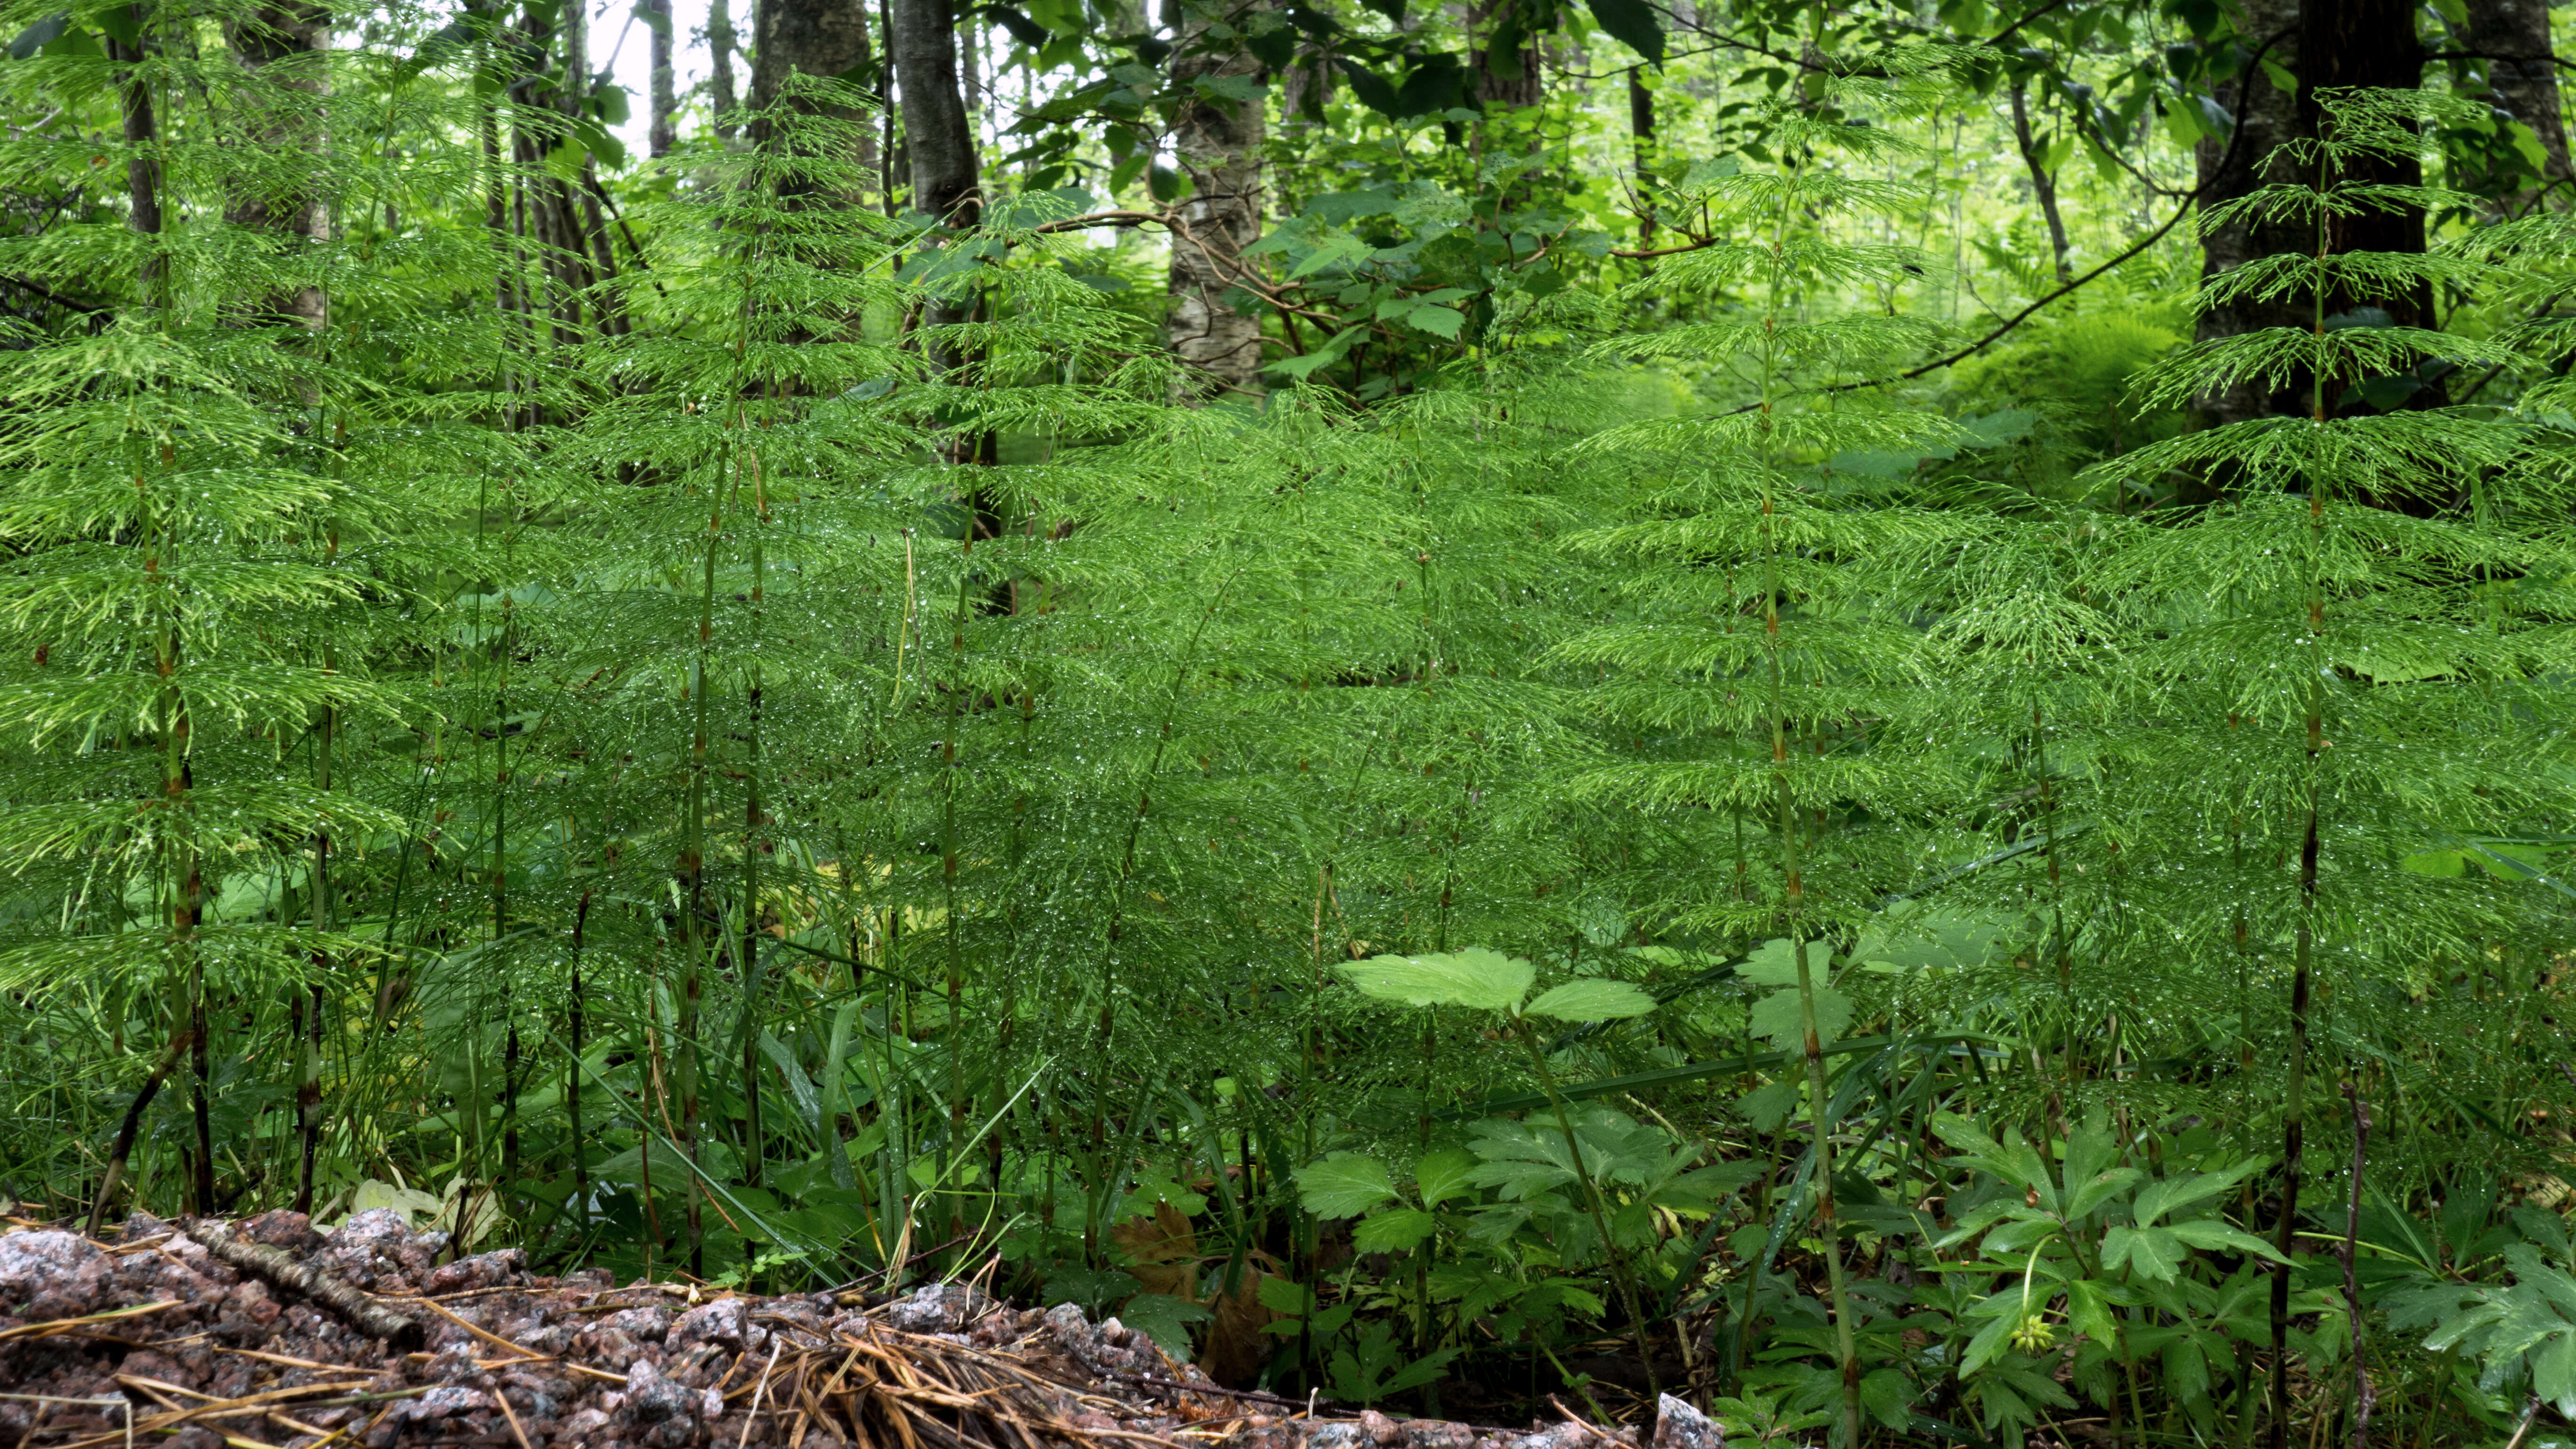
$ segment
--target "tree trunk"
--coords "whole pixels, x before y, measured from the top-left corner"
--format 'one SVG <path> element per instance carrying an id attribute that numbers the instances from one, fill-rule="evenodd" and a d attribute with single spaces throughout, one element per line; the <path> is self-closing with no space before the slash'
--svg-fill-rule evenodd
<path id="1" fill-rule="evenodd" d="M 2301 135 L 2316 136 L 2325 122 L 2316 96 L 2321 89 L 2357 87 L 2414 90 L 2421 85 L 2425 61 L 2411 0 L 2311 0 L 2303 12 L 2298 118 Z M 2421 207 L 2381 208 L 2372 206 L 2330 221 L 2326 247 L 2334 254 L 2362 251 L 2422 253 L 2426 246 L 2426 220 Z M 2335 181 L 2418 187 L 2424 181 L 2420 161 L 2411 155 L 2399 161 L 2364 160 L 2347 167 Z M 2386 308 L 2396 326 L 2435 329 L 2438 325 L 2430 285 L 2425 284 L 2398 298 L 2370 299 L 2366 304 Z M 2347 311 L 2366 299 L 2329 296 L 2328 312 Z"/>
<path id="2" fill-rule="evenodd" d="M 257 143 L 281 153 L 315 153 L 321 142 L 318 101 L 328 92 L 323 66 L 328 50 L 329 22 L 327 10 L 306 0 L 287 0 L 261 6 L 247 18 L 225 25 L 227 41 L 240 66 L 278 88 L 278 92 L 253 98 Z M 283 240 L 328 238 L 328 216 L 300 172 L 289 185 L 240 191 L 227 209 L 227 219 L 235 225 L 267 231 Z M 316 331 L 326 324 L 326 300 L 320 287 L 306 285 L 270 302 L 280 316 Z"/>
<path id="3" fill-rule="evenodd" d="M 129 226 L 136 233 L 157 237 L 163 230 L 160 162 L 143 152 L 158 143 L 157 120 L 152 92 L 136 69 L 145 58 L 145 46 L 139 41 L 131 46 L 110 36 L 106 44 L 111 61 L 128 68 L 119 79 L 118 88 L 123 139 L 131 152 L 127 166 Z M 158 249 L 147 251 L 136 272 L 143 304 L 157 303 L 157 285 L 165 273 Z M 151 17 L 149 8 L 136 2 L 127 7 L 139 32 Z"/>
<path id="4" fill-rule="evenodd" d="M 890 0 L 888 10 L 893 58 L 902 80 L 901 120 L 909 153 L 913 208 L 931 215 L 953 230 L 969 229 L 981 222 L 977 150 L 960 89 L 953 13 L 949 0 Z"/>
<path id="5" fill-rule="evenodd" d="M 2295 97 L 2272 82 L 2255 56 L 2295 73 L 2301 40 L 2299 0 L 2240 0 L 2232 17 L 2239 35 L 2240 71 L 2215 88 L 2215 100 L 2235 119 L 2236 135 L 2204 138 L 2196 147 L 2200 206 L 2206 212 L 2269 183 L 2294 179 L 2267 165 L 2275 149 L 2293 138 L 2299 121 Z M 2239 222 L 2204 235 L 2204 277 L 2213 277 L 2262 256 L 2306 249 L 2308 239 L 2295 218 L 2287 221 Z M 2276 326 L 2297 326 L 2305 321 L 2302 302 L 2237 300 L 2204 312 L 2197 325 L 2196 340 L 2206 342 Z M 2241 384 L 2202 398 L 2199 410 L 2208 424 L 2222 425 L 2274 412 L 2274 400 L 2252 385 Z"/>
<path id="6" fill-rule="evenodd" d="M 762 0 L 755 8 L 756 41 L 752 77 L 751 106 L 762 110 L 775 103 L 788 74 L 833 78 L 866 65 L 872 56 L 868 14 L 864 7 L 827 0 Z M 856 154 L 849 158 L 861 174 L 876 169 L 875 147 L 862 126 Z M 751 134 L 755 145 L 767 144 L 769 127 L 755 121 Z M 855 111 L 844 113 L 846 119 L 859 119 Z M 855 195 L 846 204 L 859 204 Z"/>
<path id="7" fill-rule="evenodd" d="M 1175 383 L 1176 401 L 1206 400 L 1225 393 L 1258 394 L 1262 359 L 1259 317 L 1228 304 L 1227 295 L 1247 267 L 1241 253 L 1260 237 L 1264 209 L 1261 158 L 1265 100 L 1260 96 L 1237 102 L 1194 93 L 1194 81 L 1257 76 L 1258 59 L 1236 46 L 1209 38 L 1210 17 L 1194 13 L 1186 20 L 1173 70 L 1175 84 L 1186 94 L 1174 129 L 1174 158 L 1193 189 L 1178 213 L 1184 229 L 1171 239 L 1169 344 L 1188 371 Z"/>
<path id="8" fill-rule="evenodd" d="M 639 11 L 651 32 L 648 139 L 651 157 L 666 157 L 675 147 L 676 84 L 674 65 L 674 20 L 671 0 L 640 0 Z"/>
<path id="9" fill-rule="evenodd" d="M 1629 66 L 1626 76 L 1635 200 L 1639 233 L 1638 250 L 1652 251 L 1659 219 L 1652 191 L 1656 115 L 1653 92 L 1642 81 L 1643 66 Z"/>
<path id="10" fill-rule="evenodd" d="M 729 119 L 739 104 L 733 62 L 737 38 L 727 0 L 711 0 L 707 28 L 711 59 L 710 89 L 715 131 L 720 141 L 730 145 L 736 137 L 736 128 Z M 754 30 L 757 39 L 764 12 L 767 8 L 754 0 Z M 759 48 L 765 53 L 765 44 Z"/>
<path id="11" fill-rule="evenodd" d="M 2545 0 L 2468 0 L 2461 36 L 2464 49 L 2485 60 L 2493 103 L 2512 113 L 2515 119 L 2531 127 L 2547 155 L 2542 180 L 2505 199 L 2506 209 L 2514 215 L 2529 211 L 2553 192 L 2561 209 L 2569 205 L 2571 166 L 2550 34 L 2549 8 Z"/>
<path id="12" fill-rule="evenodd" d="M 2052 251 L 2054 274 L 2061 285 L 2071 282 L 2073 275 L 2069 259 L 2069 244 L 2058 201 L 2055 175 L 2045 165 L 2045 156 L 2029 123 L 2025 83 L 2016 78 L 2009 91 L 2015 139 L 2031 179 L 2033 190 L 2048 230 Z"/>
<path id="13" fill-rule="evenodd" d="M 887 12 L 891 32 L 889 44 L 902 84 L 901 119 L 909 157 L 912 209 L 939 220 L 950 239 L 981 224 L 981 205 L 977 151 L 970 119 L 960 90 L 954 14 L 949 0 L 891 0 Z M 928 328 L 954 327 L 971 317 L 978 298 L 971 288 L 953 285 L 925 303 L 921 322 Z M 943 370 L 955 370 L 968 360 L 951 345 L 935 339 L 929 344 L 930 357 Z M 981 449 L 965 441 L 959 451 L 973 454 Z"/>
<path id="14" fill-rule="evenodd" d="M 1538 104 L 1543 94 L 1540 57 L 1535 35 L 1515 30 L 1516 41 L 1498 50 L 1489 45 L 1500 27 L 1509 24 L 1515 8 L 1513 0 L 1502 0 L 1498 3 L 1471 5 L 1467 14 L 1472 35 L 1471 54 L 1477 100 L 1487 109 L 1528 107 Z"/>

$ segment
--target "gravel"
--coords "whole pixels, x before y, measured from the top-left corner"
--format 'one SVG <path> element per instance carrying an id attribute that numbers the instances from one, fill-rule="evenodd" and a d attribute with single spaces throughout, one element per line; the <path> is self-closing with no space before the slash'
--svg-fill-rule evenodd
<path id="1" fill-rule="evenodd" d="M 1653 1435 L 1567 1423 L 1510 1431 L 1365 1413 L 1345 1419 L 1226 1393 L 1114 1318 L 1094 1324 L 1072 1305 L 1022 1312 L 961 1285 L 932 1285 L 868 1308 L 854 1295 L 739 1296 L 642 1282 L 616 1287 L 605 1270 L 535 1277 L 516 1248 L 447 1260 L 447 1235 L 414 1231 L 400 1214 L 378 1209 L 321 1233 L 300 1214 L 277 1211 L 230 1224 L 234 1237 L 281 1251 L 378 1297 L 425 1328 L 423 1351 L 402 1354 L 310 1302 L 217 1260 L 180 1226 L 138 1214 L 108 1243 L 37 1225 L 0 1233 L 0 1444 L 107 1449 L 134 1441 L 192 1448 L 451 1445 L 663 1449 L 702 1445 L 911 1449 L 1108 1449 L 1153 1440 L 1194 1449 L 1724 1449 L 1716 1425 L 1667 1395 Z"/>

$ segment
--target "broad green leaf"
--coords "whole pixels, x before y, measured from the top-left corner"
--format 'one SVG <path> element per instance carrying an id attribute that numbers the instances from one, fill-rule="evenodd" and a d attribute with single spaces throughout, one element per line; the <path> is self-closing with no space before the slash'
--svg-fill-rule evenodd
<path id="1" fill-rule="evenodd" d="M 2105 1271 L 2115 1271 L 2125 1263 L 2139 1277 L 2158 1282 L 2173 1281 L 2184 1254 L 2182 1245 L 2169 1230 L 2157 1227 L 2112 1226 L 2104 1236 L 2101 1259 Z"/>
<path id="2" fill-rule="evenodd" d="M 1650 62 L 1660 65 L 1665 57 L 1665 38 L 1660 11 L 1646 0 L 1587 0 L 1592 16 L 1602 29 Z"/>
<path id="3" fill-rule="evenodd" d="M 1451 1005 L 1486 1010 L 1509 1010 L 1518 1006 L 1535 976 L 1532 963 L 1481 947 L 1454 952 L 1416 956 L 1380 955 L 1336 969 L 1366 996 L 1413 1006 Z"/>
<path id="4" fill-rule="evenodd" d="M 2191 1246 L 2205 1250 L 2234 1252 L 2263 1258 L 2275 1262 L 2286 1261 L 2272 1244 L 2216 1219 L 2200 1219 L 2172 1224 L 2168 1230 L 2174 1237 Z"/>
<path id="5" fill-rule="evenodd" d="M 2077 1279 L 2066 1284 L 2067 1303 L 2066 1312 L 2069 1325 L 2101 1344 L 2112 1345 L 2119 1341 L 2120 1331 L 2102 1284 L 2090 1279 Z"/>
<path id="6" fill-rule="evenodd" d="M 1859 1388 L 1863 1408 L 1883 1426 L 1892 1430 L 1902 1430 L 1910 1424 L 1914 1389 L 1913 1381 L 1901 1369 L 1879 1368 L 1865 1376 Z"/>
<path id="7" fill-rule="evenodd" d="M 1794 986 L 1797 980 L 1792 942 L 1786 938 L 1773 938 L 1749 953 L 1736 972 L 1740 979 L 1762 986 Z M 1823 964 L 1821 949 L 1810 945 L 1810 966 L 1812 972 Z"/>
<path id="8" fill-rule="evenodd" d="M 1412 327 L 1448 340 L 1456 340 L 1461 334 L 1465 318 L 1457 309 L 1441 305 L 1416 305 L 1405 313 L 1404 320 Z"/>
<path id="9" fill-rule="evenodd" d="M 1431 1213 L 1412 1208 L 1402 1208 L 1364 1218 L 1355 1226 L 1352 1243 L 1360 1253 L 1411 1250 L 1436 1231 L 1437 1220 Z"/>
<path id="10" fill-rule="evenodd" d="M 1798 993 L 1793 989 L 1776 992 L 1756 1003 L 1749 1014 L 1748 1031 L 1773 1043 L 1779 1050 L 1796 1052 L 1805 1050 L 1805 1031 Z M 1812 991 L 1819 1045 L 1826 1045 L 1837 1039 L 1854 1014 L 1851 998 L 1819 986 Z"/>
<path id="11" fill-rule="evenodd" d="M 1479 1160 L 1473 1154 L 1461 1148 L 1447 1148 L 1428 1153 L 1417 1163 L 1415 1177 L 1423 1207 L 1435 1207 L 1453 1197 L 1466 1196 L 1471 1190 L 1470 1175 Z"/>
<path id="12" fill-rule="evenodd" d="M 2066 1214 L 2070 1219 L 2081 1218 L 2098 1210 L 2131 1185 L 2146 1176 L 2140 1169 L 2123 1167 L 2098 1173 L 2075 1188 L 2066 1206 Z"/>
<path id="13" fill-rule="evenodd" d="M 1387 1168 L 1377 1160 L 1359 1153 L 1337 1152 L 1295 1171 L 1303 1207 L 1319 1216 L 1335 1218 L 1356 1216 L 1397 1196 Z"/>
<path id="14" fill-rule="evenodd" d="M 2562 1417 L 2576 1418 L 2576 1326 L 2552 1335 L 2530 1358 L 2534 1393 L 2554 1406 Z"/>
<path id="15" fill-rule="evenodd" d="M 1586 1022 L 1630 1018 L 1646 1014 L 1656 1007 L 1651 995 L 1629 982 L 1597 978 L 1571 980 L 1550 989 L 1523 1007 L 1523 1013 L 1571 1021 Z"/>

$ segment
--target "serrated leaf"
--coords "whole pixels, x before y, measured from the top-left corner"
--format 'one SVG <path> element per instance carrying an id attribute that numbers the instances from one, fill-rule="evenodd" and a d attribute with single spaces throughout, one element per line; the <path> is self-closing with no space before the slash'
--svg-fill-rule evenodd
<path id="1" fill-rule="evenodd" d="M 1463 1148 L 1446 1148 L 1427 1154 L 1417 1163 L 1415 1175 L 1421 1202 L 1426 1208 L 1435 1207 L 1451 1198 L 1467 1195 L 1471 1188 L 1470 1175 L 1479 1160 Z"/>
<path id="2" fill-rule="evenodd" d="M 1450 1005 L 1485 1010 L 1509 1010 L 1518 1005 L 1536 974 L 1530 962 L 1480 947 L 1456 952 L 1416 956 L 1383 955 L 1338 967 L 1338 972 L 1365 995 L 1410 1006 Z"/>
<path id="3" fill-rule="evenodd" d="M 1186 1361 L 1193 1350 L 1189 1324 L 1209 1321 L 1214 1315 L 1206 1306 L 1168 1295 L 1153 1293 L 1139 1293 L 1130 1297 L 1119 1309 L 1117 1316 L 1123 1325 L 1145 1333 L 1175 1361 Z"/>
<path id="4" fill-rule="evenodd" d="M 1437 1220 L 1431 1213 L 1412 1208 L 1403 1208 L 1363 1218 L 1354 1228 L 1353 1243 L 1359 1252 L 1380 1252 L 1409 1250 L 1417 1246 L 1436 1230 Z"/>
<path id="5" fill-rule="evenodd" d="M 1546 991 L 1522 1009 L 1527 1014 L 1579 1022 L 1588 1022 L 1632 1018 L 1652 1012 L 1656 1004 L 1650 995 L 1629 982 L 1597 978 L 1585 978 L 1563 983 Z"/>
<path id="6" fill-rule="evenodd" d="M 1417 305 L 1405 314 L 1404 319 L 1408 325 L 1449 340 L 1456 340 L 1461 334 L 1465 319 L 1464 314 L 1451 307 L 1436 305 Z"/>
<path id="7" fill-rule="evenodd" d="M 1755 1004 L 1748 1018 L 1748 1030 L 1785 1051 L 1803 1051 L 1805 1034 L 1798 993 L 1793 989 L 1776 992 Z M 1812 991 L 1820 1047 L 1836 1040 L 1853 1015 L 1853 1004 L 1849 996 L 1820 986 Z"/>
<path id="8" fill-rule="evenodd" d="M 1387 1167 L 1376 1159 L 1358 1153 L 1337 1152 L 1297 1170 L 1294 1175 L 1300 1191 L 1301 1206 L 1321 1217 L 1354 1217 L 1397 1196 Z"/>

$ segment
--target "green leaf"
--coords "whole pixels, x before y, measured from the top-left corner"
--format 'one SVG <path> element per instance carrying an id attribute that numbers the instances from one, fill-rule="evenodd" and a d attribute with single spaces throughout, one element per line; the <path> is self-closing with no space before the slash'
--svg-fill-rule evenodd
<path id="1" fill-rule="evenodd" d="M 1418 956 L 1381 955 L 1336 968 L 1340 974 L 1366 996 L 1411 1006 L 1451 1005 L 1486 1010 L 1509 1010 L 1517 1006 L 1534 978 L 1534 967 L 1526 960 L 1511 958 L 1486 948 L 1469 948 L 1458 952 Z"/>
<path id="2" fill-rule="evenodd" d="M 1320 1216 L 1335 1218 L 1356 1216 L 1397 1196 L 1387 1167 L 1376 1159 L 1358 1153 L 1337 1152 L 1295 1171 L 1302 1207 Z"/>
<path id="3" fill-rule="evenodd" d="M 1194 88 L 1204 99 L 1241 104 L 1258 101 L 1267 94 L 1266 88 L 1254 77 L 1247 75 L 1198 76 L 1193 83 Z"/>
<path id="4" fill-rule="evenodd" d="M 38 21 L 23 31 L 8 44 L 8 54 L 13 59 L 23 60 L 32 57 L 44 46 L 58 39 L 69 26 L 70 16 L 63 12 Z"/>
<path id="5" fill-rule="evenodd" d="M 2183 1246 L 2173 1233 L 2164 1228 L 2115 1225 L 2105 1233 L 2102 1250 L 2102 1264 L 2105 1271 L 2115 1271 L 2125 1263 L 2139 1277 L 2158 1282 L 2172 1282 L 2184 1255 Z"/>
<path id="6" fill-rule="evenodd" d="M 1475 1155 L 1462 1148 L 1447 1148 L 1428 1153 L 1417 1163 L 1415 1175 L 1421 1202 L 1425 1208 L 1434 1207 L 1451 1198 L 1468 1195 L 1473 1187 L 1468 1177 L 1479 1162 Z"/>
<path id="7" fill-rule="evenodd" d="M 1777 987 L 1795 985 L 1797 980 L 1793 943 L 1785 938 L 1774 938 L 1748 954 L 1736 971 L 1739 978 L 1757 985 Z M 1811 955 L 1811 970 L 1814 963 Z"/>
<path id="8" fill-rule="evenodd" d="M 1464 314 L 1453 308 L 1436 305 L 1421 305 L 1413 308 L 1405 314 L 1404 320 L 1413 327 L 1449 340 L 1456 340 L 1461 334 L 1465 319 Z"/>
<path id="9" fill-rule="evenodd" d="M 1437 1220 L 1431 1213 L 1412 1208 L 1401 1208 L 1362 1219 L 1354 1229 L 1353 1244 L 1359 1252 L 1380 1252 L 1410 1250 L 1429 1237 L 1436 1230 Z"/>
<path id="10" fill-rule="evenodd" d="M 2121 1167 L 2098 1173 L 2075 1188 L 2066 1206 L 2066 1216 L 2071 1219 L 2084 1217 L 2098 1210 L 2131 1185 L 2146 1176 L 2141 1170 L 2131 1167 Z"/>
<path id="11" fill-rule="evenodd" d="M 2216 1219 L 2202 1219 L 2172 1224 L 2167 1231 L 2185 1244 L 2206 1250 L 2234 1252 L 2262 1258 L 2274 1262 L 2287 1261 L 2271 1243 Z"/>
<path id="12" fill-rule="evenodd" d="M 1193 1346 L 1188 1324 L 1211 1321 L 1213 1314 L 1206 1306 L 1165 1294 L 1139 1293 L 1130 1297 L 1120 1308 L 1117 1316 L 1122 1323 L 1143 1332 L 1176 1361 L 1185 1361 L 1191 1356 Z"/>
<path id="13" fill-rule="evenodd" d="M 1804 1051 L 1804 1026 L 1796 990 L 1778 991 L 1756 1003 L 1749 1015 L 1748 1030 L 1785 1051 Z M 1851 1021 L 1855 1006 L 1848 996 L 1819 986 L 1812 991 L 1819 1045 L 1830 1044 Z"/>
<path id="14" fill-rule="evenodd" d="M 1523 1008 L 1524 1014 L 1581 1022 L 1632 1018 L 1649 1013 L 1656 1007 L 1653 997 L 1629 982 L 1598 978 L 1586 978 L 1563 983 L 1546 991 Z"/>
<path id="15" fill-rule="evenodd" d="M 2110 1345 L 2118 1343 L 2120 1331 L 2102 1284 L 2089 1279 L 2077 1279 L 2066 1284 L 2068 1322 L 2071 1326 L 2102 1344 Z"/>
<path id="16" fill-rule="evenodd" d="M 1661 64 L 1665 57 L 1665 36 L 1657 9 L 1646 0 L 1587 0 L 1592 16 L 1602 29 L 1651 62 Z"/>

